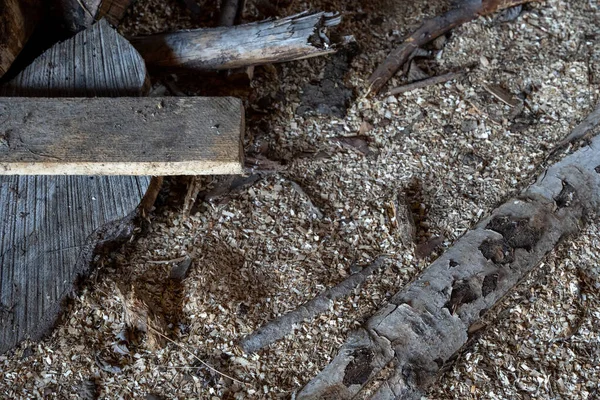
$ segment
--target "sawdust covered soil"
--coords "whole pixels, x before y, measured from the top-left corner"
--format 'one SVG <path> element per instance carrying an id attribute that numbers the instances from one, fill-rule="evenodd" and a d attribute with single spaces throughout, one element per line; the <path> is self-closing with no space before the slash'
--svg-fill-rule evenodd
<path id="1" fill-rule="evenodd" d="M 461 79 L 395 96 L 365 97 L 367 78 L 390 49 L 425 18 L 445 11 L 446 1 L 399 2 L 382 0 L 369 2 L 283 2 L 273 13 L 287 15 L 309 8 L 343 12 L 342 33 L 355 35 L 358 47 L 340 84 L 351 93 L 331 114 L 314 108 L 298 114 L 306 85 L 319 86 L 335 56 L 257 68 L 249 89 L 241 90 L 247 110 L 246 154 L 276 161 L 277 172 L 260 174 L 234 193 L 209 197 L 184 219 L 175 182 L 163 193 L 158 207 L 135 237 L 117 253 L 99 258 L 96 272 L 67 307 L 63 319 L 48 338 L 37 343 L 26 342 L 11 353 L 0 356 L 0 397 L 5 398 L 195 398 L 289 398 L 332 359 L 350 329 L 355 328 L 481 217 L 532 181 L 540 171 L 549 149 L 587 115 L 598 100 L 599 18 L 598 2 L 555 0 L 525 6 L 516 16 L 483 18 L 458 28 L 428 49 L 431 55 L 416 60 L 419 70 L 432 76 L 454 70 L 468 71 Z M 429 393 L 431 399 L 589 399 L 598 398 L 600 329 L 594 322 L 600 317 L 598 225 L 589 224 L 581 235 L 564 243 L 483 322 L 479 337 Z M 245 354 L 235 345 L 239 339 L 273 318 L 294 309 L 384 253 L 389 258 L 385 268 L 319 318 L 301 325 L 296 333 L 256 354 Z M 187 12 L 182 2 L 139 1 L 135 4 L 122 29 L 125 34 L 148 33 L 210 24 Z M 400 195 L 412 205 L 416 228 L 415 244 L 393 215 Z M 198 83 L 183 77 L 169 77 L 171 84 L 187 95 L 205 95 Z M 265 2 L 248 2 L 247 20 L 265 17 Z M 223 180 L 208 177 L 200 182 L 204 193 L 214 193 Z M 125 320 L 138 325 L 137 334 L 125 330 Z M 395 77 L 389 87 L 401 85 L 404 78 Z"/>

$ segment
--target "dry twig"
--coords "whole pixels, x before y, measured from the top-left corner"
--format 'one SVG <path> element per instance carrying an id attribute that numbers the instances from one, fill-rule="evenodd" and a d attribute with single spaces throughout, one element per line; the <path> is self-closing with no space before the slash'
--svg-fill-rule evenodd
<path id="1" fill-rule="evenodd" d="M 464 75 L 464 72 L 458 72 L 456 73 L 452 72 L 449 73 L 421 80 L 402 86 L 391 89 L 388 94 L 393 95 L 399 94 L 417 89 L 424 88 L 430 86 L 435 85 L 449 81 L 460 77 Z"/>

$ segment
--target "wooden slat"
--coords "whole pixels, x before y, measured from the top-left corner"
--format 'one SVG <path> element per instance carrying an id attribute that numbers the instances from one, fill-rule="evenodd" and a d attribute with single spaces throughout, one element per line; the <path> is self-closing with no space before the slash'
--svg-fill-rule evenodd
<path id="1" fill-rule="evenodd" d="M 238 174 L 242 172 L 241 147 L 241 134 L 243 130 L 243 116 L 241 100 L 229 97 L 211 98 L 190 97 L 184 98 L 167 97 L 163 98 L 102 98 L 78 99 L 0 98 L 0 174 L 39 175 L 171 175 Z"/>
<path id="2" fill-rule="evenodd" d="M 5 352 L 27 337 L 38 339 L 54 325 L 64 299 L 73 289 L 73 285 L 78 276 L 88 273 L 95 249 L 103 244 L 131 235 L 136 209 L 147 192 L 151 180 L 148 176 L 134 177 L 110 176 L 101 177 L 83 176 L 14 176 L 0 176 L 0 353 Z M 138 96 L 146 92 L 146 71 L 144 63 L 139 54 L 104 21 L 66 41 L 54 46 L 36 60 L 0 91 L 9 96 Z"/>

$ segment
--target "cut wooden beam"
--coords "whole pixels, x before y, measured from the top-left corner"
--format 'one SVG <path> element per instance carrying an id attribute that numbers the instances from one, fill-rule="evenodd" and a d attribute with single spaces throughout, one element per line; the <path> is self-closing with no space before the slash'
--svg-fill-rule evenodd
<path id="1" fill-rule="evenodd" d="M 167 97 L 163 98 L 104 98 L 76 99 L 0 98 L 0 136 L 0 174 L 39 175 L 208 175 L 243 173 L 241 135 L 243 131 L 243 113 L 241 100 L 229 97 L 210 98 L 192 97 L 182 98 Z"/>
<path id="2" fill-rule="evenodd" d="M 370 398 L 379 400 L 388 399 L 420 399 L 442 371 L 451 364 L 466 343 L 478 321 L 519 283 L 561 240 L 577 233 L 586 219 L 599 213 L 600 208 L 600 136 L 596 136 L 589 144 L 550 167 L 540 175 L 537 181 L 518 196 L 503 204 L 461 237 L 455 244 L 436 260 L 416 279 L 401 290 L 360 329 L 352 333 L 333 361 L 298 394 L 298 400 L 365 398 L 365 393 L 360 391 L 379 374 L 386 365 L 393 365 L 394 370 L 391 375 Z"/>
<path id="3" fill-rule="evenodd" d="M 54 325 L 64 299 L 73 291 L 74 283 L 78 276 L 87 274 L 96 251 L 130 237 L 139 211 L 150 208 L 157 193 L 156 184 L 149 190 L 151 178 L 147 176 L 134 177 L 110 176 L 101 177 L 85 176 L 13 176 L 0 176 L 0 320 L 0 353 L 9 350 L 25 338 L 38 339 Z M 13 96 L 138 96 L 146 92 L 146 70 L 140 55 L 106 23 L 102 22 L 47 51 L 0 91 Z"/>
<path id="4" fill-rule="evenodd" d="M 337 14 L 319 12 L 311 14 L 303 13 L 278 20 L 271 20 L 229 27 L 191 30 L 132 38 L 131 42 L 141 54 L 149 67 L 160 67 L 183 68 L 197 70 L 215 70 L 234 69 L 254 65 L 289 61 L 318 56 L 335 52 L 337 46 L 325 36 L 324 28 L 338 25 L 341 17 Z"/>
<path id="5" fill-rule="evenodd" d="M 38 0 L 0 0 L 0 77 L 2 77 L 8 70 L 25 45 L 32 33 L 41 15 L 42 2 Z"/>

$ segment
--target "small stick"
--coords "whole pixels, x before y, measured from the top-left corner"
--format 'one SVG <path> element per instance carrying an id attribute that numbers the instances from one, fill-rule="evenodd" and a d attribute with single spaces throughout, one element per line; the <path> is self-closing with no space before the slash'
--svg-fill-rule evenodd
<path id="1" fill-rule="evenodd" d="M 160 336 L 164 339 L 179 347 L 183 350 L 189 354 L 204 366 L 214 372 L 237 383 L 247 386 L 249 386 L 249 384 L 232 377 L 216 369 L 201 359 L 183 345 L 174 341 L 150 325 L 147 325 L 148 329 L 149 329 L 156 334 Z"/>
<path id="2" fill-rule="evenodd" d="M 400 94 L 406 92 L 446 82 L 464 75 L 464 72 L 458 72 L 456 73 L 453 72 L 449 73 L 432 77 L 421 80 L 405 85 L 391 89 L 388 93 L 390 95 Z"/>
<path id="3" fill-rule="evenodd" d="M 329 310 L 334 301 L 339 298 L 347 296 L 353 290 L 361 284 L 373 273 L 380 268 L 387 257 L 381 255 L 372 263 L 357 273 L 353 274 L 343 281 L 300 306 L 296 309 L 271 321 L 256 331 L 245 337 L 240 342 L 242 349 L 247 353 L 255 352 L 281 339 L 290 333 L 303 321 L 307 319 L 312 319 L 318 315 Z"/>

